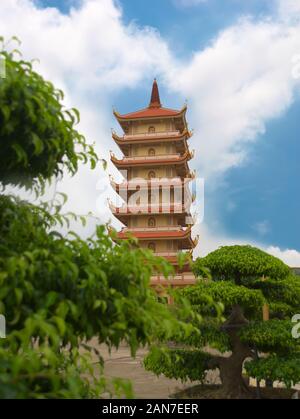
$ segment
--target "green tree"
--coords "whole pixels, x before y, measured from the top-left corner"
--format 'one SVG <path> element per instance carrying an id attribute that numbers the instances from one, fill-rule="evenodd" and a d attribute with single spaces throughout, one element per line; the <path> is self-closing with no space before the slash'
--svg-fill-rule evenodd
<path id="1" fill-rule="evenodd" d="M 202 321 L 193 324 L 199 328 L 200 333 L 185 338 L 179 333 L 172 338 L 177 344 L 176 348 L 160 348 L 154 347 L 145 361 L 146 368 L 160 374 L 181 379 L 202 380 L 209 369 L 219 369 L 225 397 L 250 397 L 250 391 L 243 378 L 243 367 L 249 376 L 259 379 L 280 380 L 289 387 L 300 382 L 300 341 L 292 338 L 292 328 L 291 315 L 299 312 L 300 304 L 300 279 L 291 275 L 290 270 L 283 262 L 260 250 L 249 246 L 222 247 L 194 263 L 194 271 L 202 276 L 197 285 L 182 290 L 180 294 L 189 300 L 195 312 L 202 317 Z M 270 308 L 270 321 L 262 321 L 262 307 L 267 304 Z M 211 300 L 222 303 L 224 319 L 220 318 L 215 306 L 211 306 Z M 207 351 L 207 347 L 219 350 L 214 356 L 211 350 Z M 209 268 L 211 279 L 203 278 Z"/>
<path id="2" fill-rule="evenodd" d="M 43 184 L 53 176 L 63 175 L 63 167 L 72 174 L 76 173 L 80 161 L 89 162 L 94 169 L 98 159 L 92 146 L 88 145 L 84 137 L 75 128 L 80 117 L 77 109 L 67 109 L 62 105 L 63 92 L 55 88 L 52 83 L 43 79 L 41 75 L 34 71 L 31 63 L 22 59 L 16 60 L 17 51 L 9 52 L 1 49 L 4 45 L 4 39 L 0 37 L 0 58 L 5 59 L 6 75 L 5 79 L 0 79 L 0 145 L 1 149 L 0 158 L 0 181 L 3 185 L 12 184 L 29 188 Z"/>
<path id="3" fill-rule="evenodd" d="M 149 286 L 150 277 L 153 269 L 166 274 L 170 272 L 170 266 L 162 259 L 155 258 L 151 252 L 139 249 L 134 241 L 114 243 L 115 238 L 108 234 L 105 227 L 97 227 L 95 234 L 89 240 L 83 240 L 71 231 L 64 235 L 59 232 L 59 226 L 64 225 L 68 229 L 70 218 L 77 218 L 75 214 L 63 215 L 59 206 L 50 209 L 45 205 L 36 206 L 11 196 L 0 195 L 0 314 L 6 315 L 7 339 L 0 339 L 0 398 L 44 398 L 99 397 L 107 388 L 102 372 L 103 358 L 96 350 L 99 362 L 96 370 L 91 359 L 91 348 L 87 345 L 90 339 L 96 337 L 100 343 L 117 348 L 121 342 L 128 342 L 133 356 L 140 345 L 150 344 L 152 335 L 159 333 L 173 334 L 178 327 L 186 331 L 192 327 L 177 322 L 166 306 L 158 303 Z M 76 131 L 74 115 L 78 116 L 78 111 L 64 111 L 61 102 L 62 94 L 35 72 L 30 63 L 15 59 L 14 54 L 1 52 L 6 59 L 7 77 L 0 81 L 0 180 L 4 186 L 9 183 L 38 190 L 51 176 L 60 174 L 65 167 L 75 174 L 80 160 L 85 163 L 90 161 L 93 169 L 98 160 L 93 148 L 87 144 L 83 136 Z M 130 395 L 130 388 L 117 380 L 112 390 Z"/>

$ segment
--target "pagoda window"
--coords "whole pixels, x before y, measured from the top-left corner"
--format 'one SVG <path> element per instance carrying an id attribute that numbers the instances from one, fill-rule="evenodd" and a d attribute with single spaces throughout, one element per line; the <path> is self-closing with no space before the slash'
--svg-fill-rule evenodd
<path id="1" fill-rule="evenodd" d="M 148 227 L 153 228 L 157 227 L 156 226 L 156 222 L 155 218 L 149 218 L 148 223 Z"/>
<path id="2" fill-rule="evenodd" d="M 156 252 L 156 244 L 153 242 L 152 242 L 148 244 L 148 249 L 154 251 L 152 252 Z"/>
<path id="3" fill-rule="evenodd" d="M 148 130 L 148 133 L 152 134 L 150 133 L 155 133 L 155 127 L 154 126 L 150 126 Z"/>
<path id="4" fill-rule="evenodd" d="M 148 150 L 148 156 L 155 156 L 155 153 L 156 155 L 155 149 L 151 148 Z"/>
<path id="5" fill-rule="evenodd" d="M 150 171 L 148 174 L 148 178 L 149 180 L 157 178 L 156 177 L 156 175 L 154 171 Z"/>

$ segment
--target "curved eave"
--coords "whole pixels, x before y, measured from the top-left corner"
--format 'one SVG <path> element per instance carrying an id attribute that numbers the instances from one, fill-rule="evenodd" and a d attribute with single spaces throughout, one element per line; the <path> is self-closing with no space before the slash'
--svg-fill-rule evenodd
<path id="1" fill-rule="evenodd" d="M 122 115 L 118 112 L 115 110 L 113 110 L 113 113 L 119 123 L 133 121 L 141 120 L 145 120 L 150 119 L 148 120 L 171 118 L 178 118 L 183 117 L 185 120 L 185 117 L 187 109 L 187 105 L 184 105 L 182 109 L 178 111 L 169 109 L 167 109 L 168 113 L 164 115 L 163 113 L 160 114 L 158 113 L 147 115 L 147 110 L 149 114 L 150 112 L 151 114 L 151 108 L 147 108 L 128 114 Z M 164 108 L 159 108 L 161 113 L 162 112 L 164 111 Z"/>
<path id="2" fill-rule="evenodd" d="M 146 210 L 141 209 L 140 211 L 132 211 L 128 208 L 127 207 L 127 211 L 120 207 L 119 209 L 111 204 L 109 204 L 110 208 L 111 211 L 114 216 L 119 219 L 125 217 L 137 216 L 144 215 L 144 216 L 151 215 L 170 215 L 168 214 L 177 215 L 184 215 L 188 217 L 192 217 L 190 211 L 187 211 L 182 205 L 181 211 L 180 211 L 176 208 L 171 206 L 169 212 L 165 212 L 167 211 L 163 208 L 161 206 L 160 208 L 157 212 L 157 210 L 152 210 L 151 212 L 151 207 L 150 207 Z"/>
<path id="3" fill-rule="evenodd" d="M 119 136 L 114 132 L 112 133 L 112 137 L 119 147 L 120 146 L 131 145 L 137 143 L 155 144 L 157 142 L 162 142 L 160 141 L 169 142 L 174 142 L 174 141 L 178 142 L 186 140 L 191 138 L 193 134 L 192 132 L 186 129 L 179 135 L 167 136 L 162 133 L 161 134 L 154 137 L 155 136 L 150 136 L 148 137 L 141 134 L 139 137 L 139 135 L 133 136 L 130 138 L 125 138 L 125 136 L 121 137 Z"/>
<path id="4" fill-rule="evenodd" d="M 132 236 L 140 240 L 190 240 L 191 244 L 195 244 L 194 243 L 191 237 L 191 228 L 189 228 L 184 231 L 146 231 L 148 232 L 142 231 L 122 231 L 118 233 L 118 239 L 127 239 Z"/>
<path id="5" fill-rule="evenodd" d="M 118 183 L 114 181 L 112 177 L 110 177 L 110 183 L 112 188 L 118 193 L 121 191 L 132 191 L 134 192 L 138 190 L 148 190 L 152 187 L 158 187 L 167 186 L 169 185 L 175 187 L 180 187 L 183 189 L 188 188 L 189 184 L 192 180 L 191 178 L 188 178 L 183 181 L 177 182 L 172 182 L 171 178 L 169 182 L 158 181 L 158 182 L 145 181 L 137 180 L 136 182 L 132 181 L 122 182 L 124 183 Z"/>
<path id="6" fill-rule="evenodd" d="M 178 165 L 186 163 L 192 159 L 192 155 L 188 150 L 183 156 L 179 158 L 175 158 L 157 159 L 158 158 L 150 159 L 145 159 L 141 158 L 140 160 L 136 160 L 126 161 L 126 159 L 121 160 L 117 159 L 114 155 L 111 156 L 111 160 L 114 165 L 118 168 L 119 167 L 136 167 L 143 166 L 147 167 L 150 166 L 173 165 Z"/>

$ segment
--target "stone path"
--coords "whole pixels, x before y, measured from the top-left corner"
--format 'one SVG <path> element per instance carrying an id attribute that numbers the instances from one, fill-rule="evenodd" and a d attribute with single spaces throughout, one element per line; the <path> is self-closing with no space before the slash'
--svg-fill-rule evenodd
<path id="1" fill-rule="evenodd" d="M 107 378 L 121 378 L 131 380 L 133 386 L 135 397 L 139 399 L 164 399 L 177 392 L 191 386 L 191 383 L 183 384 L 180 381 L 168 379 L 163 376 L 157 377 L 152 373 L 145 371 L 142 365 L 142 361 L 147 353 L 146 349 L 139 350 L 135 359 L 130 356 L 130 351 L 127 346 L 121 346 L 118 351 L 113 349 L 110 355 L 106 346 L 102 345 L 100 347 L 94 342 L 93 344 L 101 353 L 105 361 L 105 366 L 104 373 Z"/>

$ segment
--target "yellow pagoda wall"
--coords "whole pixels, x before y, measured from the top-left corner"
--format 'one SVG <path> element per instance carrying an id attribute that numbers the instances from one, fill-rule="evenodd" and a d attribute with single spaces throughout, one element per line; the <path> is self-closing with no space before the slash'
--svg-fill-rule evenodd
<path id="1" fill-rule="evenodd" d="M 155 172 L 157 178 L 170 178 L 175 177 L 177 176 L 175 167 L 170 166 L 166 167 L 162 166 L 157 166 L 152 168 L 150 167 L 144 168 L 146 167 L 135 167 L 131 169 L 131 179 L 139 177 L 139 178 L 148 179 L 149 173 L 150 172 Z"/>
<path id="2" fill-rule="evenodd" d="M 163 155 L 176 154 L 176 148 L 174 144 L 157 144 L 153 145 L 135 145 L 131 147 L 131 151 L 130 156 L 134 157 L 143 156 L 148 156 L 149 154 L 149 150 L 154 149 L 157 155 Z"/>
<path id="3" fill-rule="evenodd" d="M 154 126 L 156 132 L 176 131 L 175 130 L 175 126 L 174 122 L 169 120 L 167 121 L 157 121 L 153 120 L 155 121 L 148 121 L 143 123 L 139 122 L 132 124 L 130 128 L 129 129 L 128 134 L 134 135 L 135 134 L 142 134 L 147 133 L 149 132 L 149 128 Z"/>
<path id="4" fill-rule="evenodd" d="M 140 247 L 147 249 L 150 243 L 155 243 L 156 249 L 156 253 L 169 253 L 176 252 L 180 249 L 178 249 L 178 244 L 176 241 L 168 240 L 157 240 L 152 241 L 148 240 L 150 241 L 140 241 L 139 243 Z"/>
<path id="5" fill-rule="evenodd" d="M 134 214 L 129 221 L 128 226 L 130 228 L 136 228 L 148 226 L 148 223 L 149 219 L 155 219 L 156 223 L 156 227 L 168 227 L 176 225 L 178 225 L 177 216 L 175 215 L 169 214 L 153 215 L 149 214 L 144 216 L 142 215 L 136 216 L 135 218 Z"/>

